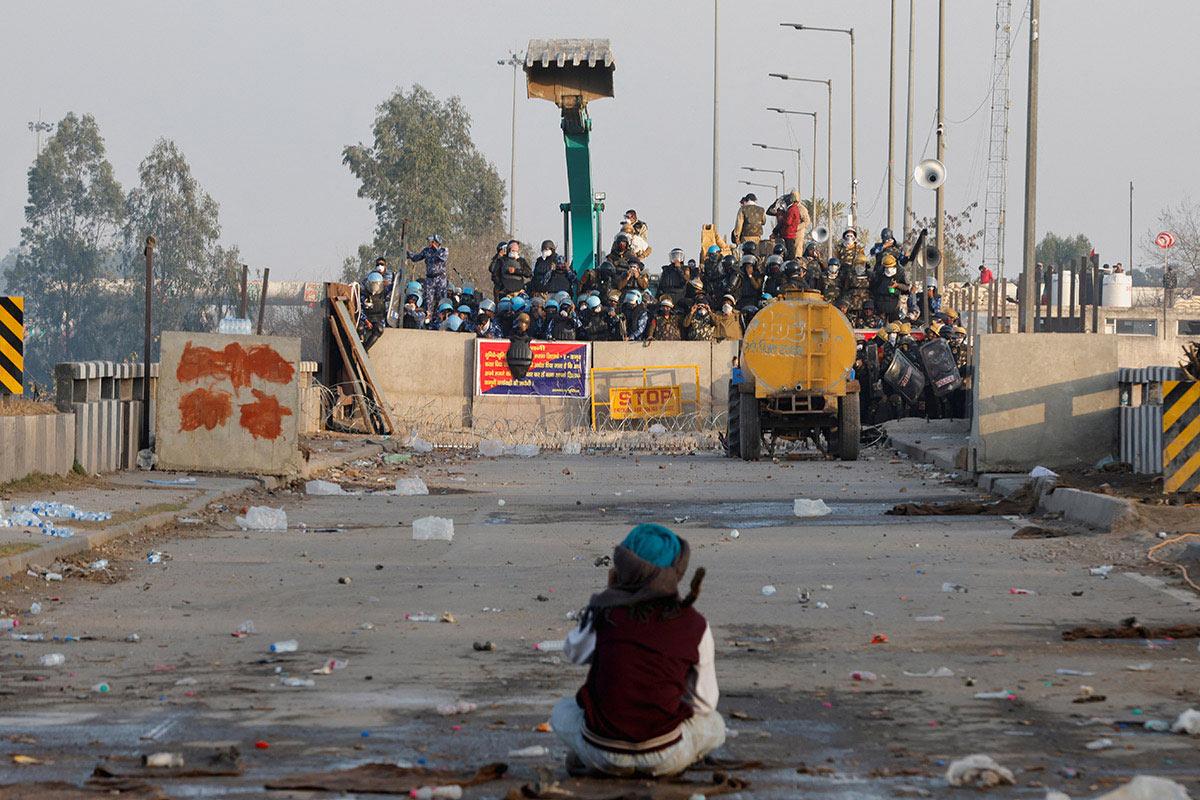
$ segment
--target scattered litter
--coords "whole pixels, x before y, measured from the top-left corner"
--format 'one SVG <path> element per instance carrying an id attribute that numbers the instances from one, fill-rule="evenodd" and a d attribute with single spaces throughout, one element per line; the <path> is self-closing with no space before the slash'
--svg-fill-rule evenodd
<path id="1" fill-rule="evenodd" d="M 337 579 L 338 583 L 342 585 L 349 585 L 352 581 L 351 577 L 346 576 L 342 576 Z"/>
<path id="2" fill-rule="evenodd" d="M 492 652 L 496 650 L 496 646 L 492 641 L 477 642 L 479 641 L 473 643 L 473 650 L 477 652 Z"/>
<path id="3" fill-rule="evenodd" d="M 45 641 L 45 635 L 42 633 L 10 633 L 9 638 L 16 641 L 31 641 L 36 642 Z"/>
<path id="4" fill-rule="evenodd" d="M 107 570 L 110 562 L 106 559 L 99 559 L 89 564 L 89 569 L 95 571 Z"/>
<path id="5" fill-rule="evenodd" d="M 1170 732 L 1171 728 L 1171 724 L 1165 720 L 1152 719 L 1150 720 L 1146 720 L 1143 724 L 1144 729 L 1151 732 L 1158 732 L 1163 733 Z"/>
<path id="6" fill-rule="evenodd" d="M 137 633 L 132 633 L 125 637 L 125 642 L 130 643 L 136 643 L 140 642 L 140 635 Z"/>
<path id="7" fill-rule="evenodd" d="M 0 631 L 13 629 L 20 626 L 20 621 L 16 618 L 4 618 L 0 620 Z"/>
<path id="8" fill-rule="evenodd" d="M 294 687 L 298 688 L 303 687 L 314 687 L 316 682 L 311 679 L 307 679 L 296 677 L 287 677 L 281 680 L 281 685 L 289 687 Z"/>
<path id="9" fill-rule="evenodd" d="M 17 765 L 41 765 L 47 763 L 49 763 L 36 757 L 23 754 L 11 754 L 11 762 Z"/>
<path id="10" fill-rule="evenodd" d="M 348 665 L 348 661 L 343 659 L 329 659 L 322 667 L 312 670 L 312 674 L 324 675 L 328 675 L 338 670 L 345 669 Z"/>
<path id="11" fill-rule="evenodd" d="M 443 623 L 452 624 L 457 624 L 458 620 L 453 613 L 447 611 L 442 614 L 439 619 L 439 622 Z"/>
<path id="12" fill-rule="evenodd" d="M 455 703 L 440 705 L 437 708 L 437 713 L 443 716 L 456 716 L 471 713 L 477 710 L 477 704 L 465 701 L 460 701 Z"/>
<path id="13" fill-rule="evenodd" d="M 870 644 L 884 644 L 889 643 L 889 638 L 887 634 L 881 633 L 876 633 L 871 637 Z"/>
<path id="14" fill-rule="evenodd" d="M 943 582 L 941 591 L 949 593 L 967 593 L 969 590 L 965 585 L 948 582 Z"/>
<path id="15" fill-rule="evenodd" d="M 281 508 L 275 509 L 263 506 L 253 506 L 248 509 L 245 516 L 235 516 L 235 522 L 242 530 L 287 530 L 287 517 L 285 511 Z"/>
<path id="16" fill-rule="evenodd" d="M 160 769 L 181 768 L 186 764 L 181 753 L 160 752 L 156 753 L 143 755 L 142 760 L 142 767 Z"/>
<path id="17" fill-rule="evenodd" d="M 63 665 L 66 660 L 65 656 L 61 653 L 49 653 L 39 657 L 38 662 L 41 667 L 54 667 Z"/>
<path id="18" fill-rule="evenodd" d="M 803 498 L 794 498 L 793 511 L 794 515 L 798 517 L 815 517 L 828 515 L 832 513 L 832 509 L 821 499 L 814 500 Z"/>
<path id="19" fill-rule="evenodd" d="M 952 762 L 947 770 L 945 777 L 948 783 L 953 786 L 964 786 L 978 788 L 989 788 L 1001 785 L 1014 785 L 1014 776 L 1010 770 L 1001 766 L 992 758 L 984 754 L 974 754 Z"/>
<path id="20" fill-rule="evenodd" d="M 499 498 L 497 502 L 498 507 L 502 507 L 506 506 L 506 500 L 503 498 Z"/>
<path id="21" fill-rule="evenodd" d="M 1130 783 L 1094 799 L 1097 800 L 1189 800 L 1189 795 L 1187 790 L 1183 785 L 1167 779 L 1150 776 L 1136 776 Z"/>
<path id="22" fill-rule="evenodd" d="M 1185 733 L 1189 735 L 1200 735 L 1200 712 L 1190 708 L 1181 713 L 1171 728 L 1172 733 Z"/>
<path id="23" fill-rule="evenodd" d="M 178 486 L 196 484 L 196 478 L 191 476 L 181 476 L 179 477 L 167 479 L 163 478 L 157 478 L 147 479 L 147 483 L 160 486 Z"/>
<path id="24" fill-rule="evenodd" d="M 1030 596 L 1038 594 L 1034 590 L 1012 587 L 1008 591 L 1010 595 Z"/>
<path id="25" fill-rule="evenodd" d="M 29 610 L 29 615 L 34 616 L 38 615 L 42 612 L 42 607 L 40 603 L 35 601 L 36 602 L 31 603 Z"/>
<path id="26" fill-rule="evenodd" d="M 648 432 L 652 435 L 662 435 L 668 432 L 666 426 L 660 423 L 654 423 L 648 428 Z"/>
<path id="27" fill-rule="evenodd" d="M 858 682 L 874 682 L 878 679 L 875 673 L 868 671 L 854 671 L 850 673 L 851 680 Z"/>
<path id="28" fill-rule="evenodd" d="M 439 618 L 435 615 L 422 612 L 418 612 L 414 613 L 405 613 L 405 620 L 412 622 L 437 622 Z"/>
<path id="29" fill-rule="evenodd" d="M 412 524 L 412 540 L 437 540 L 452 541 L 454 533 L 453 519 L 434 516 L 429 516 L 415 519 Z"/>
<path id="30" fill-rule="evenodd" d="M 544 652 L 562 652 L 565 648 L 565 640 L 544 640 L 533 645 L 533 649 Z"/>
<path id="31" fill-rule="evenodd" d="M 268 646 L 269 653 L 281 653 L 296 652 L 298 649 L 298 640 L 284 640 L 275 642 Z"/>
<path id="32" fill-rule="evenodd" d="M 461 800 L 463 793 L 462 787 L 458 785 L 447 785 L 445 786 L 423 786 L 410 791 L 410 797 L 414 800 Z"/>
<path id="33" fill-rule="evenodd" d="M 815 608 L 820 609 L 828 609 L 829 607 L 828 603 L 823 601 L 817 601 L 815 604 Z"/>
<path id="34" fill-rule="evenodd" d="M 408 478 L 398 478 L 395 483 L 394 494 L 404 496 L 411 496 L 428 495 L 429 491 L 428 487 L 422 479 L 417 477 L 410 477 Z"/>
<path id="35" fill-rule="evenodd" d="M 1060 668 L 1055 670 L 1057 675 L 1070 676 L 1093 676 L 1096 674 L 1091 671 L 1085 671 L 1067 668 Z"/>
<path id="36" fill-rule="evenodd" d="M 161 551 L 152 551 L 147 553 L 146 560 L 148 564 L 156 564 L 164 562 L 165 554 Z"/>
<path id="37" fill-rule="evenodd" d="M 198 680 L 194 677 L 184 677 L 174 682 L 174 686 L 189 686 L 198 685 Z"/>
<path id="38" fill-rule="evenodd" d="M 544 757 L 549 755 L 549 749 L 541 745 L 537 745 L 508 751 L 508 758 L 531 758 Z"/>
<path id="39" fill-rule="evenodd" d="M 322 480 L 308 480 L 305 485 L 305 494 L 313 496 L 337 496 L 350 494 L 340 485 L 332 482 Z"/>
<path id="40" fill-rule="evenodd" d="M 1000 691 L 980 692 L 974 693 L 974 699 L 985 700 L 1016 700 L 1016 694 L 1008 690 L 1002 690 Z"/>
<path id="41" fill-rule="evenodd" d="M 954 677 L 953 669 L 943 666 L 938 668 L 929 670 L 922 673 L 915 673 L 904 671 L 903 674 L 908 677 L 941 678 Z"/>
<path id="42" fill-rule="evenodd" d="M 741 535 L 739 530 L 735 529 L 732 529 L 729 534 L 730 539 L 738 539 Z M 686 519 L 686 517 L 682 519 Z"/>
<path id="43" fill-rule="evenodd" d="M 761 590 L 761 595 L 768 597 L 773 596 L 777 591 L 776 587 L 772 585 L 764 585 Z"/>
<path id="44" fill-rule="evenodd" d="M 248 635 L 252 635 L 257 633 L 255 625 L 252 620 L 244 620 L 237 628 L 233 635 L 237 638 L 242 638 Z"/>
<path id="45" fill-rule="evenodd" d="M 1108 749 L 1114 746 L 1113 740 L 1109 738 L 1100 738 L 1087 743 L 1085 746 L 1089 751 L 1096 751 Z"/>
<path id="46" fill-rule="evenodd" d="M 408 439 L 406 443 L 407 447 L 416 453 L 423 454 L 430 453 L 434 448 L 432 443 L 422 438 L 414 432 Z"/>
<path id="47" fill-rule="evenodd" d="M 1089 574 L 1093 576 L 1098 576 L 1107 578 L 1114 568 L 1114 565 L 1104 565 L 1100 566 L 1089 568 Z"/>
<path id="48" fill-rule="evenodd" d="M 1043 466 L 1036 466 L 1029 472 L 1029 477 L 1034 478 L 1039 478 L 1058 477 L 1058 474 L 1051 470 Z"/>
<path id="49" fill-rule="evenodd" d="M 578 442 L 567 442 L 562 445 L 562 453 L 565 455 L 580 455 L 582 451 L 582 445 Z"/>
<path id="50" fill-rule="evenodd" d="M 1154 665 L 1150 662 L 1142 662 L 1135 664 L 1129 664 L 1125 666 L 1125 670 L 1129 671 L 1140 672 L 1151 671 Z"/>
<path id="51" fill-rule="evenodd" d="M 946 619 L 941 615 L 929 615 L 927 616 L 919 616 L 912 618 L 917 622 L 942 622 Z"/>

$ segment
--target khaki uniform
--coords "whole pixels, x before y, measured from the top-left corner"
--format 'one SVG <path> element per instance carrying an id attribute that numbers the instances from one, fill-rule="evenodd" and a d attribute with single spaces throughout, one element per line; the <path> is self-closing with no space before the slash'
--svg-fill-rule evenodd
<path id="1" fill-rule="evenodd" d="M 734 244 L 740 244 L 746 242 L 760 242 L 762 237 L 766 218 L 766 211 L 756 203 L 748 202 L 740 207 L 737 216 L 731 239 Z"/>
<path id="2" fill-rule="evenodd" d="M 719 341 L 724 340 L 739 340 L 742 336 L 741 318 L 739 313 L 736 309 L 728 314 L 718 312 L 714 312 L 712 316 L 715 322 L 716 330 L 714 338 Z"/>

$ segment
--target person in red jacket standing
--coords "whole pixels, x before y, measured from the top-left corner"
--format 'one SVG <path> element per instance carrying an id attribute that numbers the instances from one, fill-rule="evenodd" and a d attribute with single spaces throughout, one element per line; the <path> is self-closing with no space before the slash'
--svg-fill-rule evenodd
<path id="1" fill-rule="evenodd" d="M 991 284 L 994 280 L 994 273 L 984 264 L 979 265 L 979 281 L 981 285 Z"/>
<path id="2" fill-rule="evenodd" d="M 768 209 L 767 213 L 776 216 L 777 222 L 773 236 L 780 238 L 786 249 L 786 260 L 793 260 L 797 251 L 797 243 L 803 241 L 812 222 L 807 210 L 800 201 L 799 192 L 794 190 L 790 194 L 779 198 Z"/>
<path id="3" fill-rule="evenodd" d="M 704 576 L 703 567 L 695 572 L 687 598 L 681 599 L 677 587 L 688 569 L 689 545 L 668 528 L 654 524 L 640 524 L 615 549 L 606 590 L 592 596 L 576 627 L 565 640 L 564 653 L 573 664 L 591 664 L 585 684 L 575 696 L 562 699 L 553 709 L 550 722 L 555 733 L 568 748 L 567 768 L 573 775 L 589 771 L 620 777 L 677 775 L 725 743 L 725 722 L 716 710 L 719 694 L 715 673 L 715 648 L 712 633 L 704 617 L 692 608 Z"/>

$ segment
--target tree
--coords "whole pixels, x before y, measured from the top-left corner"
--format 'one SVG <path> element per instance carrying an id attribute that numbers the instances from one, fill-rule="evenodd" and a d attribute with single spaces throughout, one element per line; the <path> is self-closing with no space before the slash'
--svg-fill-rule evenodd
<path id="1" fill-rule="evenodd" d="M 979 241 L 982 236 L 982 228 L 975 228 L 972 219 L 972 212 L 980 205 L 977 201 L 970 204 L 959 214 L 945 214 L 945 248 L 946 252 L 942 253 L 942 266 L 945 283 L 968 282 L 977 278 L 976 270 L 968 263 L 972 255 L 979 245 Z M 926 242 L 933 245 L 936 241 L 936 219 L 929 217 L 915 220 L 912 231 L 913 243 L 923 227 L 928 229 Z M 910 273 L 909 278 L 917 277 Z M 932 267 L 929 274 L 934 274 Z"/>
<path id="2" fill-rule="evenodd" d="M 98 336 L 97 323 L 115 311 L 109 297 L 120 285 L 111 280 L 114 235 L 124 219 L 122 191 L 105 156 L 105 146 L 94 117 L 70 113 L 62 119 L 28 172 L 29 199 L 25 209 L 26 224 L 21 230 L 21 251 L 8 276 L 9 289 L 26 297 L 26 370 L 33 378 L 47 380 L 56 362 L 70 359 L 109 358 L 111 343 Z"/>
<path id="3" fill-rule="evenodd" d="M 456 242 L 485 236 L 494 239 L 503 231 L 505 187 L 494 166 L 477 150 L 470 136 L 470 117 L 458 96 L 442 102 L 426 89 L 416 84 L 408 91 L 399 90 L 378 107 L 373 129 L 373 143 L 345 146 L 342 160 L 360 182 L 359 196 L 370 200 L 377 219 L 373 247 L 374 253 L 384 255 L 397 266 L 405 248 L 420 249 L 426 236 L 438 232 L 453 249 Z M 402 223 L 407 219 L 408 242 L 401 242 Z"/>
<path id="4" fill-rule="evenodd" d="M 132 279 L 138 300 L 144 297 L 145 279 L 143 252 L 146 236 L 155 235 L 155 323 L 159 330 L 211 330 L 219 320 L 214 319 L 213 305 L 231 296 L 238 281 L 236 250 L 224 251 L 217 245 L 220 232 L 218 203 L 197 184 L 184 157 L 172 140 L 160 139 L 139 166 L 139 186 L 131 191 L 126 200 L 127 219 L 123 232 L 123 264 L 125 275 Z"/>
<path id="5" fill-rule="evenodd" d="M 1051 267 L 1065 265 L 1074 266 L 1078 264 L 1081 257 L 1087 256 L 1092 252 L 1093 246 L 1088 237 L 1082 233 L 1074 236 L 1061 237 L 1051 232 L 1047 232 L 1036 246 L 1035 261 Z"/>
<path id="6" fill-rule="evenodd" d="M 1175 238 L 1175 245 L 1167 251 L 1167 260 L 1177 268 L 1179 285 L 1200 289 L 1200 204 L 1186 196 L 1175 205 L 1164 208 L 1158 218 L 1159 230 L 1147 231 L 1142 238 L 1141 250 L 1153 263 L 1159 265 L 1159 282 L 1153 285 L 1161 286 L 1161 266 L 1165 254 L 1153 241 L 1159 231 L 1169 231 Z"/>

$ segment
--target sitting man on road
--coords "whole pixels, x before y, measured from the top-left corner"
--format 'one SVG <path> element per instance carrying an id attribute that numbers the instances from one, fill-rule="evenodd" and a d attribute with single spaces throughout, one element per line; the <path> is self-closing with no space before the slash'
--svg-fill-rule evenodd
<path id="1" fill-rule="evenodd" d="M 664 526 L 641 523 L 615 549 L 606 590 L 592 596 L 577 628 L 568 635 L 564 653 L 573 664 L 591 664 L 585 684 L 574 697 L 563 698 L 553 709 L 550 725 L 569 749 L 566 766 L 572 773 L 596 772 L 617 777 L 677 775 L 725 743 L 725 723 L 716 709 L 719 693 L 715 672 L 715 649 L 712 633 L 704 617 L 692 608 L 704 576 L 703 567 L 694 573 L 688 595 L 681 599 L 677 588 L 687 571 L 690 550 L 686 541 Z"/>

